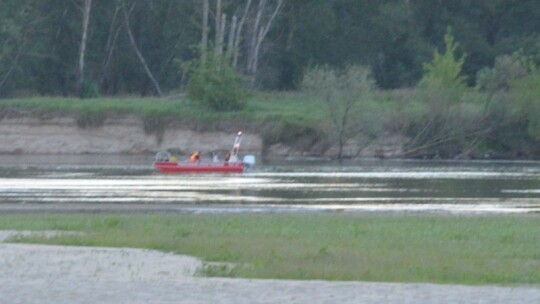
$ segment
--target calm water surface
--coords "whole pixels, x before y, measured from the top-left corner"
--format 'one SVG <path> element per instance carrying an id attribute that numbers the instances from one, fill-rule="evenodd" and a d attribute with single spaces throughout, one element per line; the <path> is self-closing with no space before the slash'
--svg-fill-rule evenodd
<path id="1" fill-rule="evenodd" d="M 540 162 L 445 162 L 423 161 L 360 161 L 342 164 L 319 161 L 284 161 L 259 164 L 253 171 L 245 174 L 167 175 L 156 172 L 151 165 L 153 156 L 0 156 L 0 213 L 17 212 L 182 212 L 196 213 L 215 212 L 320 212 L 324 211 L 361 212 L 486 213 L 540 213 Z"/>

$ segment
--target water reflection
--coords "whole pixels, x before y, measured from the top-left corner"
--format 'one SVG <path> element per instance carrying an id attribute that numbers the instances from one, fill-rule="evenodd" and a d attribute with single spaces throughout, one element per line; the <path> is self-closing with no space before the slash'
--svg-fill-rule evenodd
<path id="1" fill-rule="evenodd" d="M 540 212 L 540 163 L 428 162 L 396 161 L 367 161 L 352 163 L 341 166 L 329 163 L 271 163 L 258 166 L 254 172 L 240 175 L 165 175 L 152 170 L 150 157 L 126 157 L 98 159 L 78 156 L 73 159 L 41 156 L 28 159 L 12 156 L 2 156 L 0 160 L 0 212 L 84 211 L 97 212 L 155 212 L 311 212 L 330 211 L 353 212 L 422 212 L 467 213 L 517 213 Z"/>

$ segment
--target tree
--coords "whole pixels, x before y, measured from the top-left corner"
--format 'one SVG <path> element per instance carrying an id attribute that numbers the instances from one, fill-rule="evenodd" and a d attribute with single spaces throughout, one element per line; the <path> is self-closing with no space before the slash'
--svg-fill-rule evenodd
<path id="1" fill-rule="evenodd" d="M 20 60 L 30 49 L 28 41 L 34 29 L 40 21 L 35 19 L 35 10 L 32 1 L 9 1 L 5 0 L 2 4 L 6 6 L 3 10 L 0 4 L 0 96 L 5 95 L 7 84 L 12 77 L 20 68 Z"/>
<path id="2" fill-rule="evenodd" d="M 201 64 L 206 64 L 207 51 L 208 47 L 208 30 L 209 30 L 208 26 L 209 4 L 209 0 L 203 0 L 202 22 L 201 48 L 200 51 L 201 55 L 200 60 Z"/>
<path id="3" fill-rule="evenodd" d="M 12 20 L 8 19 L 3 19 L 5 20 L 0 21 L 0 35 L 1 41 L 5 41 L 0 49 L 0 71 L 4 72 L 4 74 L 0 76 L 0 93 L 2 92 L 2 88 L 7 81 L 17 65 L 19 57 L 22 51 L 22 46 L 18 46 L 21 34 L 21 27 Z"/>
<path id="4" fill-rule="evenodd" d="M 223 62 L 217 58 L 209 56 L 204 63 L 199 63 L 194 66 L 194 71 L 188 83 L 188 94 L 191 99 L 200 103 L 216 111 L 233 111 L 242 110 L 245 105 L 245 101 L 247 97 L 247 93 L 243 86 L 243 78 L 229 63 Z"/>
<path id="5" fill-rule="evenodd" d="M 342 160 L 345 145 L 361 131 L 362 121 L 358 119 L 365 101 L 369 99 L 369 95 L 373 92 L 375 85 L 370 72 L 369 68 L 358 66 L 349 66 L 341 70 L 332 69 L 327 66 L 312 68 L 305 74 L 302 86 L 307 93 L 316 96 L 322 97 L 326 105 L 328 113 L 329 130 L 330 142 L 337 145 L 338 150 L 337 159 Z"/>
<path id="6" fill-rule="evenodd" d="M 455 41 L 450 28 L 448 28 L 444 38 L 445 44 L 445 49 L 442 53 L 436 50 L 433 55 L 433 60 L 429 63 L 424 64 L 424 74 L 418 85 L 418 95 L 426 110 L 422 117 L 414 123 L 412 128 L 408 130 L 412 138 L 408 144 L 409 150 L 404 154 L 411 155 L 417 154 L 421 151 L 431 151 L 433 157 L 439 156 L 450 157 L 450 155 L 440 155 L 446 153 L 456 153 L 468 143 L 463 142 L 472 134 L 478 132 L 478 124 L 474 125 L 475 120 L 469 117 L 474 114 L 467 113 L 462 108 L 462 98 L 467 88 L 465 79 L 461 74 L 465 56 L 457 57 L 457 51 L 459 44 Z"/>
<path id="7" fill-rule="evenodd" d="M 255 17 L 250 29 L 251 33 L 251 38 L 248 49 L 247 58 L 247 64 L 246 69 L 247 73 L 250 77 L 250 85 L 253 89 L 255 82 L 257 72 L 261 46 L 265 39 L 275 19 L 282 7 L 284 0 L 277 0 L 273 9 L 269 10 L 267 6 L 267 0 L 259 0 L 259 3 L 255 12 Z M 266 11 L 270 11 L 270 13 L 265 13 Z"/>
<path id="8" fill-rule="evenodd" d="M 233 68 L 237 68 L 239 53 L 239 47 L 245 22 L 251 7 L 252 0 L 247 0 L 247 1 L 244 7 L 243 13 L 237 26 L 236 27 L 235 31 L 233 31 L 234 35 L 232 43 L 232 56 Z"/>
<path id="9" fill-rule="evenodd" d="M 456 57 L 459 44 L 455 41 L 450 28 L 448 28 L 444 38 L 445 44 L 445 50 L 443 54 L 438 51 L 434 52 L 432 62 L 424 64 L 424 74 L 419 84 L 420 88 L 425 90 L 443 92 L 453 92 L 460 94 L 466 87 L 465 78 L 461 75 L 462 67 L 465 61 L 465 57 L 464 55 L 459 58 Z M 455 96 L 451 96 L 457 98 L 453 101 L 459 101 L 459 95 Z"/>
<path id="10" fill-rule="evenodd" d="M 124 19 L 124 23 L 129 39 L 134 50 L 147 75 L 152 82 L 157 92 L 158 96 L 162 96 L 163 94 L 160 86 L 158 82 L 151 71 L 144 57 L 138 47 L 131 29 L 129 22 L 129 15 L 136 3 L 135 1 L 128 13 L 124 3 L 122 1 L 122 8 Z"/>
<path id="11" fill-rule="evenodd" d="M 502 91 L 509 91 L 512 84 L 516 82 L 517 80 L 529 77 L 534 67 L 534 63 L 520 51 L 514 53 L 511 55 L 503 55 L 496 58 L 494 66 L 492 68 L 486 67 L 479 71 L 477 75 L 477 83 L 476 88 L 487 93 L 491 96 Z"/>
<path id="12" fill-rule="evenodd" d="M 512 98 L 512 102 L 519 112 L 518 114 L 522 121 L 525 121 L 527 126 L 527 134 L 536 140 L 540 140 L 540 102 L 538 98 L 540 95 L 540 72 L 536 65 L 529 64 L 528 67 L 529 74 L 525 77 L 516 78 L 510 81 L 510 95 Z"/>
<path id="13" fill-rule="evenodd" d="M 334 67 L 353 65 L 370 66 L 379 87 L 386 89 L 414 86 L 423 77 L 422 63 L 430 61 L 433 47 L 443 48 L 445 29 L 451 25 L 455 39 L 460 41 L 458 52 L 468 53 L 461 68 L 468 85 L 474 85 L 477 72 L 487 66 L 493 66 L 495 58 L 522 49 L 525 56 L 535 55 L 539 35 L 540 9 L 535 0 L 457 0 L 453 1 L 415 0 L 294 0 L 154 0 L 150 1 L 132 0 L 97 1 L 84 0 L 1 0 L 0 5 L 0 87 L 2 96 L 25 95 L 72 95 L 83 82 L 99 85 L 99 91 L 107 95 L 124 94 L 157 94 L 157 83 L 163 93 L 177 89 L 184 74 L 179 68 L 194 59 L 204 61 L 204 56 L 218 54 L 246 76 L 248 85 L 266 89 L 298 89 L 306 67 L 327 64 Z M 129 16 L 128 28 L 125 23 L 125 10 Z"/>
<path id="14" fill-rule="evenodd" d="M 79 96 L 83 97 L 84 75 L 84 71 L 86 48 L 88 32 L 88 28 L 92 4 L 92 0 L 84 0 L 84 5 L 82 8 L 82 16 L 83 14 L 82 22 L 81 41 L 80 46 L 79 59 L 78 78 L 77 89 Z"/>
<path id="15" fill-rule="evenodd" d="M 110 25 L 107 38 L 105 45 L 105 53 L 104 51 L 101 67 L 101 74 L 99 82 L 100 86 L 103 86 L 111 63 L 121 29 L 122 29 L 122 23 L 118 21 L 118 16 L 121 11 L 122 7 L 120 1 L 115 1 L 115 7 L 114 12 L 111 18 Z"/>

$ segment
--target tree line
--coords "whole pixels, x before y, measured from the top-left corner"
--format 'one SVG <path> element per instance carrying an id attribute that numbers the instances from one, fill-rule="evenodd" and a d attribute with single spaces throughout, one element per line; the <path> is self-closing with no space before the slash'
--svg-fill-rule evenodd
<path id="1" fill-rule="evenodd" d="M 520 50 L 537 64 L 539 60 L 540 5 L 535 0 L 378 0 L 113 0 L 1 0 L 0 5 L 0 97 L 11 97 L 37 95 L 70 96 L 116 95 L 127 94 L 147 96 L 182 91 L 193 74 L 193 67 L 209 57 L 223 58 L 245 77 L 246 86 L 257 89 L 288 90 L 299 88 L 306 70 L 315 66 L 326 65 L 338 68 L 353 65 L 369 66 L 379 89 L 390 89 L 416 86 L 423 76 L 423 64 L 431 60 L 433 51 L 444 47 L 444 36 L 448 27 L 452 27 L 454 38 L 461 44 L 458 53 L 465 54 L 462 71 L 466 84 L 473 87 L 478 81 L 478 72 L 487 67 L 493 67 L 497 58 Z"/>

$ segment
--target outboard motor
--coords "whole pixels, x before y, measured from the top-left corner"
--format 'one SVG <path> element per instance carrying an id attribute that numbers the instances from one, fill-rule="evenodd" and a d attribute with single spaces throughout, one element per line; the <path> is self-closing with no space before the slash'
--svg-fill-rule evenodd
<path id="1" fill-rule="evenodd" d="M 255 166 L 256 160 L 254 155 L 245 155 L 243 158 L 243 162 L 245 170 L 247 171 L 251 171 L 254 166 Z"/>
<path id="2" fill-rule="evenodd" d="M 169 152 L 163 151 L 159 151 L 155 156 L 155 162 L 169 162 L 170 158 L 171 158 L 171 154 Z"/>

